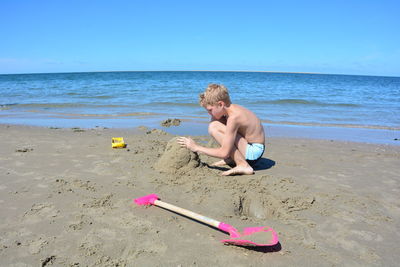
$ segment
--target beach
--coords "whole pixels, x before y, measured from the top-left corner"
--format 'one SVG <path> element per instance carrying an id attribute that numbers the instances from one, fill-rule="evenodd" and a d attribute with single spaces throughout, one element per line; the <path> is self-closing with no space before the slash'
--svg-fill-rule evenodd
<path id="1" fill-rule="evenodd" d="M 0 246 L 1 266 L 264 266 L 397 266 L 400 257 L 395 248 L 400 240 L 400 206 L 399 202 L 400 184 L 399 168 L 400 158 L 400 146 L 335 140 L 269 136 L 266 144 L 267 148 L 262 159 L 256 167 L 255 175 L 223 177 L 219 175 L 223 169 L 211 168 L 212 158 L 200 154 L 199 164 L 175 170 L 166 163 L 160 163 L 168 142 L 176 136 L 159 129 L 140 127 L 126 129 L 98 127 L 88 128 L 60 128 L 0 124 L 0 136 L 3 141 L 0 151 L 0 217 Z M 280 243 L 272 248 L 258 249 L 224 245 L 220 240 L 228 238 L 227 234 L 155 206 L 144 207 L 135 205 L 132 200 L 155 192 L 164 201 L 230 224 L 239 229 L 254 226 L 270 226 L 278 233 Z M 122 149 L 111 149 L 111 137 L 124 137 L 127 147 Z M 205 145 L 212 145 L 209 136 L 192 136 Z"/>

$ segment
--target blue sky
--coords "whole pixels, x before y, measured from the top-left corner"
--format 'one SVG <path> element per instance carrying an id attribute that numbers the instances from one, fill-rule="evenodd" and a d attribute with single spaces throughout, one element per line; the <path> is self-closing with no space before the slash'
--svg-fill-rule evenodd
<path id="1" fill-rule="evenodd" d="M 129 1 L 59 0 L 44 1 L 0 0 L 0 73 L 75 72 L 85 71 L 176 70 L 235 70 L 330 73 L 372 75 L 400 76 L 400 1 L 371 0 L 325 1 L 217 1 L 133 0 Z"/>

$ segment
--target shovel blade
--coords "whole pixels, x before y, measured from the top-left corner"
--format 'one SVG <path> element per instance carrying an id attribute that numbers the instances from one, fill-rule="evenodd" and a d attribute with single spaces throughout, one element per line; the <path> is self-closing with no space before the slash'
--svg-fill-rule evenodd
<path id="1" fill-rule="evenodd" d="M 278 236 L 275 231 L 271 228 L 262 226 L 263 227 L 253 227 L 245 228 L 239 237 L 234 237 L 229 239 L 221 240 L 224 244 L 243 246 L 272 246 L 276 245 L 279 241 Z"/>

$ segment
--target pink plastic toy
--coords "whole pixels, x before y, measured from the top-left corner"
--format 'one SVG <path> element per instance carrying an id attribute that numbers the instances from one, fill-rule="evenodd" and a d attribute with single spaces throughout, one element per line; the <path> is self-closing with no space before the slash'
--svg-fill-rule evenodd
<path id="1" fill-rule="evenodd" d="M 230 234 L 230 239 L 221 240 L 222 243 L 243 246 L 274 246 L 279 242 L 277 233 L 271 228 L 262 226 L 260 227 L 253 227 L 245 228 L 241 234 L 237 229 L 230 225 L 207 217 L 179 207 L 160 201 L 158 196 L 155 194 L 151 194 L 149 195 L 134 199 L 134 202 L 139 205 L 155 205 L 172 211 L 186 216 L 219 229 Z"/>

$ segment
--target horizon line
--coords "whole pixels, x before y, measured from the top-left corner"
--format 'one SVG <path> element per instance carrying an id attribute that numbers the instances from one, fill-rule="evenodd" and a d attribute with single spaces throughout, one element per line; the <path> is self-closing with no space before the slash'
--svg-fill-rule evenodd
<path id="1" fill-rule="evenodd" d="M 73 71 L 51 72 L 37 72 L 15 73 L 0 73 L 0 75 L 18 75 L 41 74 L 62 74 L 85 73 L 101 73 L 124 72 L 231 72 L 254 73 L 266 73 L 289 74 L 301 74 L 322 75 L 336 75 L 359 76 L 367 76 L 386 77 L 390 77 L 399 78 L 400 76 L 381 75 L 361 74 L 355 74 L 333 73 L 311 72 L 301 72 L 279 71 L 270 71 L 264 70 L 260 71 L 254 70 L 108 70 L 106 71 Z"/>

